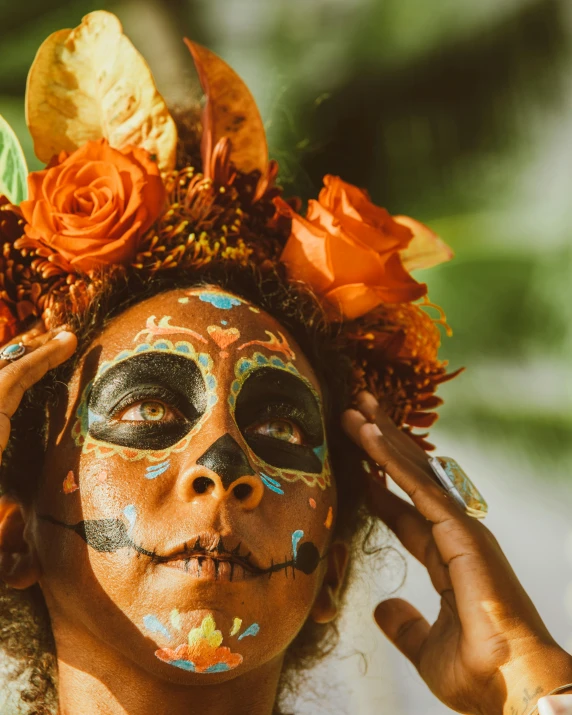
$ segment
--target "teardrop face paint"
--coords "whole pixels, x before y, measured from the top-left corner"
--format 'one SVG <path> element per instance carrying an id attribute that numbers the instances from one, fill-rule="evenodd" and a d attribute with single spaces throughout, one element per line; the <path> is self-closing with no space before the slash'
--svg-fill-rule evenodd
<path id="1" fill-rule="evenodd" d="M 110 322 L 82 359 L 70 385 L 70 398 L 62 432 L 51 439 L 46 472 L 37 501 L 39 554 L 45 576 L 43 584 L 58 622 L 56 632 L 66 634 L 65 648 L 83 633 L 155 676 L 183 684 L 204 677 L 225 679 L 265 663 L 285 649 L 305 622 L 323 577 L 336 511 L 336 492 L 330 468 L 320 386 L 308 361 L 281 324 L 244 300 L 216 288 L 165 292 L 133 307 Z M 65 495 L 61 486 L 70 470 L 80 488 Z"/>

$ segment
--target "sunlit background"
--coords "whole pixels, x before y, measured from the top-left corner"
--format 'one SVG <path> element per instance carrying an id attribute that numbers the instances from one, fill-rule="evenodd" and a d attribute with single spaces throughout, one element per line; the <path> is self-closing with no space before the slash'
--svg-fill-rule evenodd
<path id="1" fill-rule="evenodd" d="M 185 0 L 138 0 L 94 4 L 81 0 L 29 0 L 19 3 L 2 1 L 0 32 L 0 112 L 12 124 L 25 148 L 30 168 L 38 168 L 25 127 L 23 102 L 26 74 L 39 45 L 51 31 L 79 24 L 83 15 L 95 9 L 110 9 L 120 16 L 128 35 L 150 63 L 160 90 L 171 104 L 197 100 L 200 90 L 182 37 L 186 35 L 218 53 L 238 71 L 254 93 L 266 123 L 272 156 L 279 160 L 284 188 L 308 198 L 318 192 L 323 173 L 334 173 L 369 190 L 374 200 L 394 213 L 411 215 L 429 224 L 455 249 L 455 261 L 416 277 L 429 282 L 431 299 L 444 307 L 455 336 L 444 340 L 443 353 L 453 368 L 464 365 L 467 372 L 441 390 L 447 401 L 432 435 L 440 453 L 455 456 L 488 498 L 491 513 L 488 521 L 557 640 L 572 649 L 572 411 L 570 407 L 572 376 L 572 259 L 572 3 L 568 0 Z M 376 602 L 399 584 L 399 570 L 370 566 L 352 591 L 338 656 L 313 674 L 295 706 L 297 714 L 314 712 L 415 715 L 442 715 L 448 712 L 427 690 L 411 666 L 376 631 L 370 614 Z M 411 562 L 402 594 L 432 618 L 439 604 L 422 569 Z M 357 650 L 368 657 L 367 674 L 358 655 Z"/>

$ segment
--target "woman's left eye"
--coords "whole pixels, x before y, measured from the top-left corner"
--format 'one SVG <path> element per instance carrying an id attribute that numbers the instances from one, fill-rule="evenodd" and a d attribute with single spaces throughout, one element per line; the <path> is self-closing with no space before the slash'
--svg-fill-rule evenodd
<path id="1" fill-rule="evenodd" d="M 280 419 L 265 422 L 250 428 L 249 432 L 274 438 L 294 444 L 303 444 L 304 440 L 302 432 L 296 424 L 288 420 Z"/>
<path id="2" fill-rule="evenodd" d="M 122 421 L 146 421 L 157 422 L 174 421 L 178 418 L 174 411 L 163 402 L 155 400 L 149 400 L 145 401 L 141 401 L 131 406 L 115 419 Z"/>

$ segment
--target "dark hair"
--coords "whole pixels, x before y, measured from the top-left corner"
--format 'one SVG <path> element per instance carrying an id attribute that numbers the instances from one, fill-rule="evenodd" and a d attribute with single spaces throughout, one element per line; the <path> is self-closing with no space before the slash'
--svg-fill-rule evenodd
<path id="1" fill-rule="evenodd" d="M 144 280 L 135 273 L 110 282 L 95 296 L 85 313 L 64 316 L 78 337 L 78 351 L 68 362 L 47 374 L 43 380 L 28 391 L 12 422 L 12 435 L 4 456 L 0 481 L 2 491 L 11 494 L 24 503 L 31 503 L 42 472 L 49 431 L 49 412 L 66 398 L 66 387 L 82 355 L 95 337 L 108 322 L 134 304 L 170 289 L 200 285 L 215 285 L 246 299 L 275 317 L 293 336 L 312 365 L 321 384 L 326 409 L 326 425 L 339 500 L 334 535 L 349 542 L 355 555 L 371 522 L 364 504 L 365 489 L 358 451 L 341 430 L 340 414 L 350 401 L 351 363 L 338 347 L 336 329 L 324 319 L 318 302 L 310 292 L 289 282 L 275 269 L 261 270 L 251 264 L 244 266 L 216 261 L 195 271 L 175 271 L 156 275 L 152 280 Z M 30 703 L 29 713 L 51 713 L 57 700 L 53 647 L 46 611 L 39 588 L 35 587 L 23 593 L 0 587 L 0 647 L 13 663 L 13 673 L 7 675 L 19 689 L 21 701 Z M 293 691 L 298 676 L 332 651 L 338 639 L 337 624 L 319 625 L 309 619 L 287 651 L 281 685 L 281 693 Z M 19 708 L 13 712 L 28 712 Z"/>

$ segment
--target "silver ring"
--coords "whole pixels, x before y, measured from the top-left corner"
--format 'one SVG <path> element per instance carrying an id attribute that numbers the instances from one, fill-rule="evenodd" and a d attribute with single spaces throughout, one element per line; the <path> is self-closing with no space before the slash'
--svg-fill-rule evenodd
<path id="1" fill-rule="evenodd" d="M 26 354 L 26 348 L 22 342 L 9 345 L 2 349 L 0 353 L 0 359 L 9 361 L 13 361 L 17 360 L 22 357 Z"/>
<path id="2" fill-rule="evenodd" d="M 429 457 L 429 463 L 439 482 L 451 497 L 463 510 L 467 515 L 477 519 L 483 519 L 488 512 L 488 506 L 482 495 L 468 476 L 454 459 L 447 457 Z"/>

